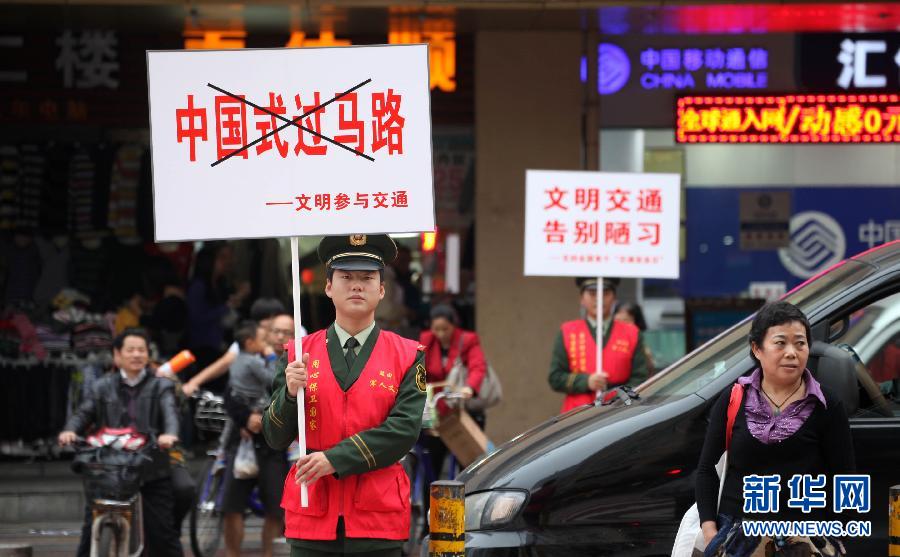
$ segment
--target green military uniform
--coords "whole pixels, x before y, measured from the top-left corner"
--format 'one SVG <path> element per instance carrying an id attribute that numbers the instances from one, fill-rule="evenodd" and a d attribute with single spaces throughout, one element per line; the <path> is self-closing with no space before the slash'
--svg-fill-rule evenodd
<path id="1" fill-rule="evenodd" d="M 588 386 L 589 374 L 583 373 L 572 374 L 568 356 L 563 339 L 562 330 L 556 333 L 552 354 L 549 377 L 549 383 L 554 391 L 568 394 L 585 393 L 591 392 Z M 631 374 L 627 385 L 634 387 L 647 379 L 649 375 L 647 358 L 642 333 L 640 333 L 632 358 L 631 367 Z M 606 346 L 609 339 L 612 321 L 611 319 L 604 323 L 603 345 Z M 586 319 L 592 337 L 596 341 L 596 326 Z"/>
<path id="2" fill-rule="evenodd" d="M 589 393 L 588 383 L 589 373 L 572 373 L 568 354 L 565 347 L 562 330 L 558 330 L 554 343 L 548 380 L 551 387 L 554 391 L 569 394 Z M 649 368 L 646 350 L 642 333 L 638 333 L 638 338 L 631 361 L 631 371 L 627 385 L 632 387 L 638 385 L 649 377 Z M 585 277 L 579 277 L 575 281 L 582 294 L 588 289 L 596 290 L 598 286 L 597 278 Z M 602 287 L 604 291 L 611 290 L 614 294 L 621 280 L 616 278 L 604 278 Z M 610 319 L 604 322 L 603 343 L 604 349 L 609 341 L 612 327 L 612 315 Z M 586 317 L 587 326 L 595 343 L 597 338 L 596 324 Z"/>
<path id="3" fill-rule="evenodd" d="M 339 478 L 383 468 L 399 461 L 418 440 L 426 394 L 417 383 L 417 372 L 424 369 L 424 352 L 420 350 L 399 386 L 394 405 L 387 419 L 379 425 L 344 440 L 324 452 Z M 359 377 L 371 355 L 381 330 L 374 321 L 371 326 L 354 336 L 358 343 L 353 349 L 356 357 L 351 369 L 347 363 L 345 346 L 351 335 L 334 322 L 326 332 L 329 362 L 337 383 L 344 392 L 348 391 Z M 263 433 L 269 445 L 276 449 L 285 449 L 298 437 L 298 415 L 296 399 L 287 393 L 285 374 L 287 359 L 286 353 L 278 362 L 273 387 L 273 395 L 270 405 L 263 415 Z M 399 556 L 402 542 L 397 540 L 346 538 L 344 530 L 343 518 L 339 518 L 335 540 L 323 541 L 289 539 L 293 556 L 312 556 L 347 553 L 365 553 L 372 556 Z M 339 269 L 341 248 L 328 245 L 334 237 L 327 237 L 320 246 L 319 254 L 323 261 Z M 378 248 L 379 237 L 370 236 L 366 246 L 353 248 L 353 255 L 360 255 L 362 249 Z M 376 249 L 372 253 L 380 256 L 381 252 Z M 389 247 L 383 250 L 391 257 Z M 338 255 L 331 254 L 336 248 Z"/>

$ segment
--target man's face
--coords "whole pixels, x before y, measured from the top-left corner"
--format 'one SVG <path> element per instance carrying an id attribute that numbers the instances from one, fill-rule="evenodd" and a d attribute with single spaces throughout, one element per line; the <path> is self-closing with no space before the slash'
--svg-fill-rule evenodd
<path id="1" fill-rule="evenodd" d="M 282 354 L 284 350 L 284 344 L 294 339 L 294 319 L 287 315 L 279 315 L 272 320 L 268 338 L 269 344 L 278 355 Z"/>
<path id="2" fill-rule="evenodd" d="M 326 282 L 325 292 L 328 297 L 332 299 L 338 314 L 353 318 L 363 318 L 368 315 L 373 314 L 379 302 L 384 296 L 384 286 L 380 279 L 379 271 L 349 271 L 337 269 L 334 273 L 332 279 Z"/>
<path id="3" fill-rule="evenodd" d="M 114 361 L 118 363 L 119 367 L 123 369 L 128 373 L 133 375 L 138 373 L 146 367 L 149 358 L 147 345 L 144 339 L 138 336 L 126 336 L 121 350 L 114 350 Z"/>
<path id="4" fill-rule="evenodd" d="M 603 319 L 605 320 L 609 318 L 611 312 L 616 300 L 616 295 L 614 291 L 610 289 L 604 289 L 603 294 Z"/>
<path id="5" fill-rule="evenodd" d="M 597 319 L 597 290 L 589 287 L 582 292 L 580 301 L 581 305 L 586 311 L 588 317 L 596 321 Z M 604 289 L 602 302 L 603 306 L 603 320 L 608 319 L 616 300 L 616 296 L 614 291 L 609 289 Z"/>
<path id="6" fill-rule="evenodd" d="M 581 306 L 585 311 L 589 318 L 596 320 L 597 316 L 597 290 L 593 288 L 587 288 L 582 291 L 580 301 Z"/>

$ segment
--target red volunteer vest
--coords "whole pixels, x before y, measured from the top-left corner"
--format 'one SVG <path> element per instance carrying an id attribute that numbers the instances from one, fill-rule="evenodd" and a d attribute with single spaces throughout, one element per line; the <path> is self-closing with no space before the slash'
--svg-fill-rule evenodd
<path id="1" fill-rule="evenodd" d="M 609 375 L 608 382 L 610 386 L 617 386 L 625 383 L 630 379 L 632 358 L 637 344 L 639 330 L 635 325 L 613 320 L 609 339 L 603 350 L 603 371 Z M 596 373 L 596 341 L 590 332 L 586 319 L 564 322 L 561 327 L 563 340 L 568 358 L 571 373 Z M 566 395 L 561 411 L 562 414 L 575 407 L 593 402 L 597 396 L 594 391 L 587 393 L 575 393 Z"/>
<path id="2" fill-rule="evenodd" d="M 394 404 L 399 387 L 406 372 L 414 364 L 418 344 L 387 331 L 380 331 L 373 350 L 359 377 L 347 392 L 342 391 L 332 371 L 326 344 L 327 332 L 323 330 L 303 338 L 303 351 L 309 353 L 307 386 L 305 390 L 306 434 L 307 447 L 313 450 L 328 450 L 343 440 L 379 425 L 386 420 Z M 285 480 L 281 505 L 285 511 L 285 537 L 308 540 L 335 540 L 339 515 L 343 516 L 347 538 L 408 539 L 410 523 L 409 495 L 410 489 L 408 477 L 399 462 L 370 472 L 338 479 L 331 475 L 321 478 L 308 487 L 308 508 L 300 507 L 300 489 L 295 480 L 296 464 L 292 466 Z M 374 457 L 360 436 L 352 438 L 359 450 L 374 466 Z M 295 360 L 294 345 L 290 343 L 288 349 L 288 361 Z"/>

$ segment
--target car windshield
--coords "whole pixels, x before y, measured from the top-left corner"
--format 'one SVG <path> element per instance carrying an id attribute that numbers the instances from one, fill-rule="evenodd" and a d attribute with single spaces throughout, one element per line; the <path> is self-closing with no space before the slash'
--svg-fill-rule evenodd
<path id="1" fill-rule="evenodd" d="M 752 315 L 689 354 L 655 376 L 638 391 L 642 398 L 657 397 L 678 397 L 692 394 L 711 382 L 745 358 L 749 354 L 748 338 Z M 824 275 L 799 287 L 785 296 L 785 300 L 798 306 L 805 312 L 846 289 L 847 285 L 856 283 L 875 270 L 872 266 L 853 261 L 847 261 Z"/>

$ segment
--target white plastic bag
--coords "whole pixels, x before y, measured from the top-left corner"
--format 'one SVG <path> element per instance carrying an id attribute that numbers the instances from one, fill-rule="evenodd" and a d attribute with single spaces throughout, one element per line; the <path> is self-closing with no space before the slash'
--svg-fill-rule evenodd
<path id="1" fill-rule="evenodd" d="M 236 453 L 233 472 L 235 478 L 244 480 L 249 479 L 253 479 L 257 477 L 259 470 L 255 452 L 254 444 L 252 439 L 242 439 Z"/>
<path id="2" fill-rule="evenodd" d="M 707 545 L 703 537 L 697 504 L 695 503 L 684 513 L 674 542 L 671 557 L 691 557 L 695 555 L 702 555 Z M 716 466 L 720 479 L 719 494 L 718 498 L 721 499 L 727 467 L 727 453 L 724 452 Z"/>
<path id="3" fill-rule="evenodd" d="M 702 549 L 704 545 L 697 505 L 694 503 L 683 516 L 675 539 L 671 556 L 674 557 L 692 557 L 696 548 L 702 555 Z"/>

